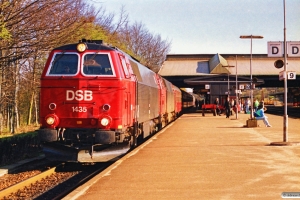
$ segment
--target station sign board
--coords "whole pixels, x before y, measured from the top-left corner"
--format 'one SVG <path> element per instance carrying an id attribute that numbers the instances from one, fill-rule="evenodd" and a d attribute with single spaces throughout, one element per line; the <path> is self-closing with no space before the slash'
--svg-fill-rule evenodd
<path id="1" fill-rule="evenodd" d="M 283 71 L 279 72 L 279 80 L 284 80 L 286 77 L 286 71 Z"/>
<path id="2" fill-rule="evenodd" d="M 300 42 L 287 42 L 287 51 L 288 57 L 300 57 Z"/>
<path id="3" fill-rule="evenodd" d="M 283 50 L 284 49 L 283 46 L 283 42 L 277 41 L 279 42 L 268 42 L 268 57 L 282 57 L 283 53 L 284 53 Z"/>
<path id="4" fill-rule="evenodd" d="M 283 57 L 284 51 L 284 42 L 280 41 L 275 41 L 277 42 L 271 41 L 269 41 L 268 44 L 268 57 Z M 300 41 L 288 41 L 287 44 L 287 53 L 288 57 L 300 57 Z"/>
<path id="5" fill-rule="evenodd" d="M 296 72 L 288 71 L 287 74 L 287 79 L 290 80 L 296 80 Z"/>
<path id="6" fill-rule="evenodd" d="M 279 73 L 279 80 L 284 80 L 286 78 L 289 80 L 296 80 L 296 72 L 290 71 L 285 72 L 287 71 L 282 71 L 280 72 Z"/>

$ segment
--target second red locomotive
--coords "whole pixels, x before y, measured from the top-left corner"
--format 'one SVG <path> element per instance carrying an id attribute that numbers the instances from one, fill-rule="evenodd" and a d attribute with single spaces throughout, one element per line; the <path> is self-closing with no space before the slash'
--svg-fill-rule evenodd
<path id="1" fill-rule="evenodd" d="M 125 153 L 143 139 L 154 133 L 175 119 L 182 112 L 182 94 L 179 89 L 120 50 L 104 45 L 99 41 L 89 41 L 83 40 L 76 44 L 65 45 L 54 49 L 50 54 L 41 77 L 40 108 L 40 123 L 39 136 L 43 144 L 43 149 L 48 158 L 68 161 L 91 162 L 107 161 Z"/>

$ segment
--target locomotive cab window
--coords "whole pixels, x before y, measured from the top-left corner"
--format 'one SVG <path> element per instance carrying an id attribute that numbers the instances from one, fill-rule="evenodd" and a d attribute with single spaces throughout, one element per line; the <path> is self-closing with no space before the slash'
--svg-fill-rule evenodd
<path id="1" fill-rule="evenodd" d="M 51 63 L 51 67 L 49 67 L 48 72 L 47 74 L 53 76 L 62 76 L 60 75 L 72 76 L 78 73 L 78 56 L 77 54 L 63 53 L 55 53 L 53 57 Z"/>
<path id="2" fill-rule="evenodd" d="M 94 54 L 85 54 L 83 58 L 83 74 L 87 76 L 92 76 L 99 75 L 110 76 L 114 75 L 114 73 L 113 68 L 112 68 L 110 59 L 108 54 L 96 54 L 92 53 Z"/>

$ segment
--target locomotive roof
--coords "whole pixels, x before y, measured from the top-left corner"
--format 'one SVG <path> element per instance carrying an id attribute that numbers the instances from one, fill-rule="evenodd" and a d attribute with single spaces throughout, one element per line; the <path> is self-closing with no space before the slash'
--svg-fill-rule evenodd
<path id="1" fill-rule="evenodd" d="M 85 44 L 87 45 L 87 50 L 114 50 L 114 48 L 100 44 L 94 43 L 90 43 L 86 42 Z M 77 44 L 79 43 L 75 43 L 73 44 L 69 44 L 58 47 L 53 50 L 76 50 Z"/>
<path id="2" fill-rule="evenodd" d="M 93 41 L 91 40 L 87 40 L 83 39 L 82 41 L 79 41 L 79 43 L 84 42 L 87 46 L 87 50 L 117 50 L 127 55 L 135 61 L 140 63 L 140 61 L 134 57 L 126 53 L 115 47 L 114 47 L 103 45 L 102 40 L 97 40 Z M 78 42 L 73 44 L 69 44 L 57 47 L 52 50 L 72 50 L 77 49 Z"/>

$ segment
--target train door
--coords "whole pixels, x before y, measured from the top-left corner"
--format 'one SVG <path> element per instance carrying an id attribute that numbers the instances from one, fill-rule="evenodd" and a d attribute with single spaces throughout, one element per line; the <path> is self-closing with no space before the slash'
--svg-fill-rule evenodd
<path id="1" fill-rule="evenodd" d="M 124 92 L 125 92 L 124 96 L 125 104 L 125 116 L 123 116 L 124 123 L 126 126 L 130 125 L 131 114 L 130 110 L 131 104 L 131 95 L 130 82 L 128 82 L 128 80 L 130 77 L 130 73 L 129 73 L 125 57 L 124 55 L 119 54 L 120 59 L 122 64 L 122 68 L 124 73 L 124 75 L 126 79 L 124 81 L 124 85 L 126 84 L 127 86 Z"/>
<path id="2" fill-rule="evenodd" d="M 134 81 L 130 80 L 132 79 L 131 73 L 132 75 L 132 70 L 131 70 L 129 62 L 126 61 L 126 57 L 125 56 L 120 54 L 119 56 L 122 64 L 122 68 L 124 73 L 125 78 L 124 82 L 126 86 L 124 97 L 125 105 L 125 110 L 126 114 L 125 122 L 126 126 L 130 126 L 133 120 L 132 120 L 134 116 L 133 105 L 135 103 L 134 98 L 135 100 L 134 94 L 135 96 L 135 86 Z"/>

